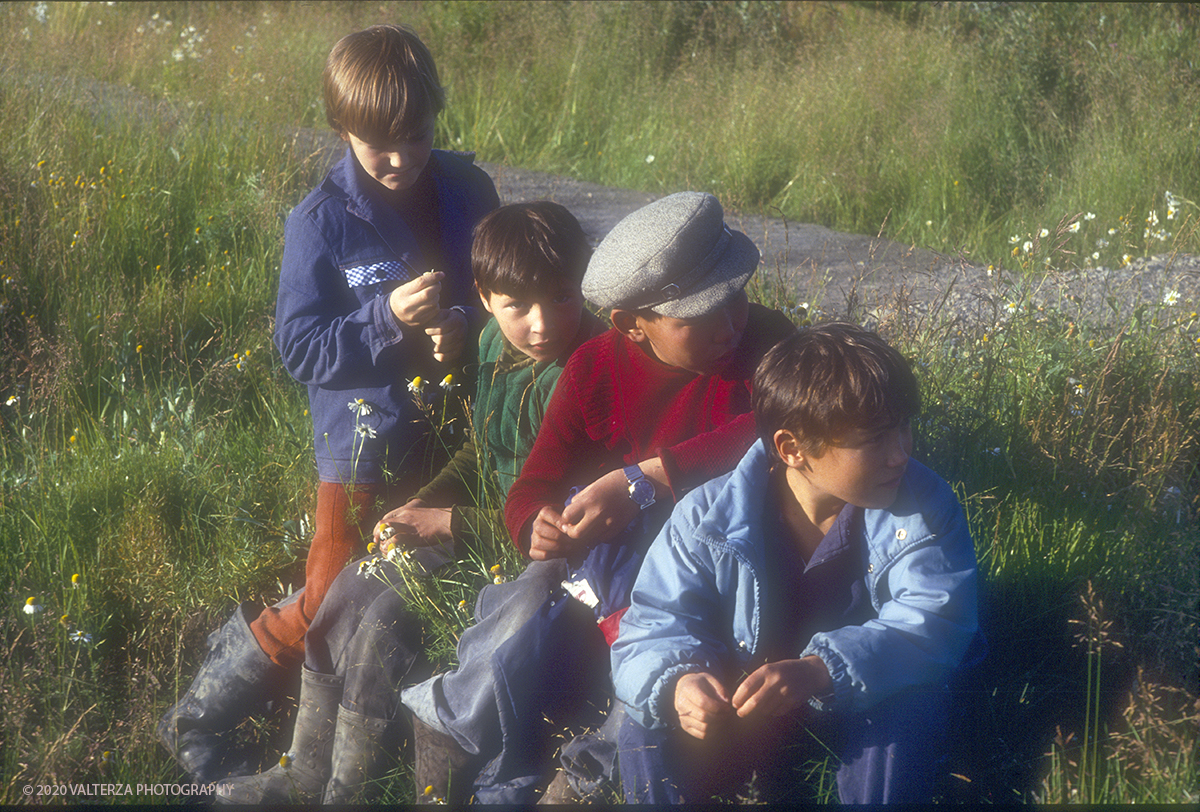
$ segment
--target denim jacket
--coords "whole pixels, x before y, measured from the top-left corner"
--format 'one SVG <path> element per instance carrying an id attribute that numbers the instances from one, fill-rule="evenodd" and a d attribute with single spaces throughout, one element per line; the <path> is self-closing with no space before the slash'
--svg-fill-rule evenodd
<path id="1" fill-rule="evenodd" d="M 321 184 L 292 211 L 287 220 L 276 312 L 275 343 L 291 376 L 308 387 L 319 478 L 331 482 L 377 482 L 385 466 L 395 470 L 421 431 L 421 417 L 408 390 L 408 380 L 433 364 L 425 335 L 405 332 L 388 305 L 388 293 L 400 284 L 431 269 L 410 230 L 397 211 L 367 192 L 365 177 L 350 149 Z M 473 226 L 499 203 L 492 180 L 466 156 L 434 150 L 427 169 L 434 177 L 443 256 L 446 262 L 441 305 L 462 307 L 473 303 L 470 251 Z M 360 398 L 370 407 L 370 414 L 355 413 L 347 404 Z"/>
<path id="2" fill-rule="evenodd" d="M 769 485 L 769 459 L 760 439 L 731 473 L 706 483 L 679 502 L 666 526 L 654 541 L 635 583 L 631 607 L 625 615 L 611 653 L 616 694 L 641 725 L 651 728 L 677 724 L 673 700 L 675 681 L 685 673 L 707 671 L 720 675 L 754 667 L 762 644 L 761 611 L 771 590 L 787 589 L 768 568 L 763 531 L 774 526 L 778 512 Z M 978 628 L 977 563 L 965 516 L 951 488 L 926 467 L 910 459 L 895 503 L 888 510 L 864 509 L 861 525 L 865 582 L 875 617 L 861 623 L 814 634 L 794 656 L 818 655 L 832 676 L 832 691 L 811 703 L 819 710 L 860 712 L 904 689 L 945 679 L 960 663 Z"/>

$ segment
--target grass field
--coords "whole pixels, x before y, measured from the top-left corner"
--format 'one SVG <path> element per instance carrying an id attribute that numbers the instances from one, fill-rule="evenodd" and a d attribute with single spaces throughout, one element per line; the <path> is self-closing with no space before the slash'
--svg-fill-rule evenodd
<path id="1" fill-rule="evenodd" d="M 432 48 L 450 97 L 435 145 L 477 151 L 481 159 L 662 193 L 695 188 L 715 193 L 731 210 L 760 211 L 954 253 L 997 269 L 995 317 L 966 325 L 949 312 L 895 308 L 875 326 L 914 360 L 927 398 L 915 452 L 960 490 L 990 586 L 984 613 L 993 648 L 939 791 L 946 802 L 1196 802 L 1198 722 L 1200 336 L 1195 303 L 1169 288 L 1125 317 L 1080 311 L 1068 289 L 1055 305 L 1034 305 L 1024 292 L 1044 268 L 1117 267 L 1145 254 L 1199 253 L 1200 12 L 1192 5 L 423 2 L 419 3 L 11 3 L 0 6 L 0 577 L 0 697 L 0 804 L 21 802 L 23 785 L 178 782 L 179 774 L 152 737 L 155 719 L 191 681 L 207 635 L 240 600 L 275 600 L 301 579 L 314 479 L 306 395 L 282 368 L 270 339 L 284 216 L 318 180 L 322 167 L 293 138 L 298 129 L 324 126 L 318 81 L 325 54 L 340 35 L 378 21 L 410 22 Z M 430 624 L 448 645 L 493 564 L 514 575 L 517 556 L 504 550 L 430 586 Z M 822 292 L 761 283 L 754 296 L 806 319 Z M 389 799 L 410 800 L 402 766 L 384 788 Z M 280 747 L 273 719 L 246 732 Z"/>

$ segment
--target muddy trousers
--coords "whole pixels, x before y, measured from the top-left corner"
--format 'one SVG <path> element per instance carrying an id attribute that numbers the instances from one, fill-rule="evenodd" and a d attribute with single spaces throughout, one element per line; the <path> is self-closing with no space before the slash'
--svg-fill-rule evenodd
<path id="1" fill-rule="evenodd" d="M 398 717 L 400 688 L 428 676 L 431 670 L 426 656 L 422 620 L 409 606 L 409 583 L 415 578 L 427 578 L 430 573 L 454 559 L 451 544 L 416 548 L 402 568 L 378 560 L 373 572 L 361 573 L 359 563 L 346 567 L 333 582 L 305 637 L 305 665 L 310 671 L 344 677 L 342 704 L 346 709 L 374 719 L 391 720 Z"/>

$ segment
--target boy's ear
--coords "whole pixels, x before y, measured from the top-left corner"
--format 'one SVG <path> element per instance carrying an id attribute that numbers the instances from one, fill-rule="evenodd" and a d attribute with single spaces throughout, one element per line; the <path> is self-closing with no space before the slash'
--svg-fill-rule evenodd
<path id="1" fill-rule="evenodd" d="M 490 298 L 488 294 L 486 294 L 476 285 L 475 287 L 484 308 L 489 313 L 494 313 L 490 304 Z"/>
<path id="2" fill-rule="evenodd" d="M 788 467 L 797 469 L 803 467 L 806 461 L 806 454 L 801 450 L 800 443 L 792 432 L 786 429 L 779 429 L 774 434 L 772 438 L 775 448 L 781 459 Z"/>
<path id="3" fill-rule="evenodd" d="M 636 343 L 640 343 L 645 340 L 645 334 L 639 325 L 636 314 L 632 311 L 615 308 L 611 311 L 610 317 L 614 327 Z"/>

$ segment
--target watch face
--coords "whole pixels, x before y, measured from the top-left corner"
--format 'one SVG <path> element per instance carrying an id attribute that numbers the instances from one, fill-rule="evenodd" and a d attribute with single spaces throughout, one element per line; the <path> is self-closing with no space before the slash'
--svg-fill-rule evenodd
<path id="1" fill-rule="evenodd" d="M 646 506 L 654 501 L 654 485 L 649 481 L 644 479 L 640 479 L 630 483 L 630 495 L 634 502 L 641 506 Z"/>

